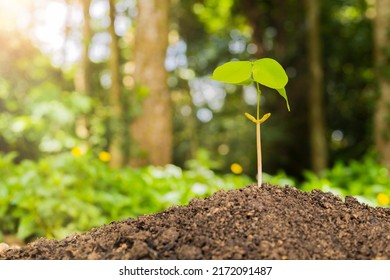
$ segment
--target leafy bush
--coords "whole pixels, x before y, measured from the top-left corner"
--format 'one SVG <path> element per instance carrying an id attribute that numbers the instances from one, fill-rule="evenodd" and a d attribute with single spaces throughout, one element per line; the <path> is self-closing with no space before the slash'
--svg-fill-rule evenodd
<path id="1" fill-rule="evenodd" d="M 219 176 L 198 162 L 193 161 L 189 170 L 185 170 L 173 165 L 168 165 L 164 167 L 155 167 L 151 166 L 140 169 L 123 168 L 118 170 L 109 168 L 102 154 L 96 155 L 89 153 L 83 154 L 76 149 L 69 153 L 60 154 L 44 158 L 36 162 L 25 160 L 16 165 L 13 161 L 15 154 L 0 155 L 0 239 L 2 234 L 15 234 L 19 239 L 26 240 L 42 236 L 58 238 L 62 238 L 72 232 L 89 230 L 93 227 L 113 221 L 155 212 L 161 211 L 172 205 L 180 205 L 187 204 L 193 197 L 205 197 L 220 189 L 230 189 L 247 185 L 252 181 L 246 176 L 227 175 Z"/>
<path id="2" fill-rule="evenodd" d="M 93 100 L 78 92 L 69 92 L 61 90 L 54 82 L 41 82 L 38 86 L 27 89 L 21 93 L 12 88 L 9 82 L 0 78 L 0 128 L 1 132 L 0 139 L 2 143 L 1 151 L 17 151 L 21 158 L 37 159 L 43 153 L 55 153 L 64 151 L 75 145 L 84 142 L 75 133 L 74 125 L 76 121 L 86 114 L 91 111 Z"/>
<path id="3" fill-rule="evenodd" d="M 315 189 L 320 189 L 324 191 L 330 191 L 343 197 L 347 195 L 351 195 L 356 197 L 362 202 L 375 206 L 390 206 L 390 181 L 389 170 L 377 163 L 377 161 L 371 156 L 367 156 L 361 161 L 354 160 L 347 163 L 344 163 L 340 161 L 335 164 L 334 167 L 326 171 L 320 176 L 318 176 L 311 172 L 305 172 L 306 181 L 301 186 L 302 190 L 309 191 Z"/>
<path id="4" fill-rule="evenodd" d="M 269 183 L 273 185 L 284 186 L 286 185 L 291 186 L 297 186 L 296 180 L 293 178 L 288 176 L 285 172 L 281 171 L 274 175 L 266 174 L 268 173 L 263 173 L 263 176 L 264 182 Z"/>

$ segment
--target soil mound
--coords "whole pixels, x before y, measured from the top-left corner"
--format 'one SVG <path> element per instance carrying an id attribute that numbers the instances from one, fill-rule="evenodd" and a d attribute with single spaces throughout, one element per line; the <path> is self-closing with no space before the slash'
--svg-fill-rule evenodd
<path id="1" fill-rule="evenodd" d="M 162 212 L 116 222 L 96 228 L 84 234 L 74 234 L 60 241 L 41 238 L 21 249 L 10 249 L 0 253 L 0 259 L 390 259 L 390 208 L 375 208 L 359 203 L 354 197 L 348 197 L 344 200 L 330 193 L 325 193 L 317 190 L 306 193 L 291 187 L 280 187 L 263 184 L 262 188 L 252 185 L 238 190 L 220 191 L 205 199 L 194 199 L 186 206 L 174 206 Z"/>

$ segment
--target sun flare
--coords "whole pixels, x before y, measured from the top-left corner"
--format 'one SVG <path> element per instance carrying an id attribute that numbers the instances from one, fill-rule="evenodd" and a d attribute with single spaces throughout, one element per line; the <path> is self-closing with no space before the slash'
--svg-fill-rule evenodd
<path id="1" fill-rule="evenodd" d="M 23 36 L 30 39 L 37 44 L 42 51 L 51 54 L 55 53 L 64 48 L 65 40 L 64 32 L 67 21 L 71 18 L 74 21 L 77 17 L 77 13 L 70 13 L 65 1 L 61 0 L 14 0 L 10 1 L 0 1 L 0 16 L 1 20 L 0 25 L 0 33 L 9 34 L 1 37 L 6 38 L 12 34 L 12 36 Z"/>

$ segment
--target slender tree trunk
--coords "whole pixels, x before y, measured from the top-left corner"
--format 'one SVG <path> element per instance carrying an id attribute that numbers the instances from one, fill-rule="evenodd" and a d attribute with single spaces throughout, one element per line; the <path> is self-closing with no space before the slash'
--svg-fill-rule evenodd
<path id="1" fill-rule="evenodd" d="M 390 36 L 389 32 L 390 28 L 390 1 L 386 0 L 376 0 L 376 14 L 374 34 L 375 48 L 375 62 L 377 74 L 377 78 L 380 95 L 378 100 L 374 119 L 375 137 L 375 144 L 378 154 L 380 155 L 381 163 L 390 169 L 390 77 L 388 73 L 386 75 L 384 67 L 390 67 L 386 64 L 389 60 L 389 55 L 387 50 L 390 44 Z"/>
<path id="2" fill-rule="evenodd" d="M 110 94 L 110 103 L 111 107 L 110 122 L 111 130 L 109 151 L 111 156 L 110 165 L 112 167 L 118 167 L 123 164 L 122 143 L 122 139 L 123 135 L 122 130 L 122 117 L 121 94 L 121 90 L 122 86 L 121 82 L 120 63 L 120 54 L 118 42 L 118 37 L 115 32 L 115 0 L 109 0 L 109 14 L 111 22 L 109 28 L 109 32 L 111 36 L 111 44 L 110 48 L 111 52 L 110 57 L 111 87 Z"/>
<path id="3" fill-rule="evenodd" d="M 65 0 L 66 8 L 65 22 L 64 31 L 63 37 L 64 37 L 63 43 L 62 47 L 61 52 L 62 63 L 65 63 L 67 54 L 67 50 L 66 45 L 69 39 L 70 35 L 71 27 L 70 29 L 71 23 L 72 14 L 71 11 L 71 0 Z"/>
<path id="4" fill-rule="evenodd" d="M 90 44 L 92 36 L 92 31 L 90 22 L 91 22 L 89 11 L 91 0 L 81 0 L 82 7 L 83 11 L 83 18 L 84 20 L 82 32 L 83 36 L 83 40 L 81 58 L 79 70 L 78 75 L 76 82 L 76 88 L 80 91 L 90 96 L 91 92 L 91 62 L 88 55 L 89 51 Z"/>
<path id="5" fill-rule="evenodd" d="M 308 38 L 309 62 L 310 74 L 309 115 L 310 136 L 311 148 L 311 162 L 313 171 L 318 173 L 327 167 L 328 154 L 327 149 L 325 128 L 324 107 L 323 76 L 322 53 L 320 35 L 319 10 L 319 0 L 306 0 L 307 12 Z"/>
<path id="6" fill-rule="evenodd" d="M 143 0 L 138 2 L 138 15 L 136 23 L 135 48 L 134 54 L 135 70 L 134 76 L 137 88 L 143 87 L 147 87 L 147 96 L 142 98 L 142 113 L 136 118 L 131 127 L 131 136 L 139 151 L 131 160 L 132 165 L 139 166 L 148 164 L 157 165 L 164 165 L 171 162 L 172 154 L 172 122 L 170 98 L 167 85 L 167 73 L 165 67 L 165 63 L 166 51 L 168 43 L 168 20 L 169 0 Z"/>
<path id="7" fill-rule="evenodd" d="M 83 13 L 83 20 L 84 20 L 82 33 L 83 39 L 81 58 L 79 67 L 75 77 L 75 86 L 77 91 L 89 96 L 91 96 L 91 62 L 89 58 L 89 48 L 92 36 L 91 21 L 89 11 L 91 0 L 81 0 L 82 7 Z M 79 137 L 83 138 L 87 138 L 89 135 L 88 125 L 88 121 L 86 117 L 80 117 L 76 122 L 76 133 Z"/>

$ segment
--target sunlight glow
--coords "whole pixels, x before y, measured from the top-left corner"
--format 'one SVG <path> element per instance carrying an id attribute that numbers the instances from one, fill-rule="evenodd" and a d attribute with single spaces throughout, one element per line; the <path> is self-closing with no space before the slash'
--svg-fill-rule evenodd
<path id="1" fill-rule="evenodd" d="M 67 8 L 65 0 L 14 0 L 10 1 L 0 1 L 0 17 L 2 21 L 0 28 L 0 32 L 8 32 L 12 34 L 20 34 L 19 36 L 29 37 L 43 52 L 50 54 L 53 58 L 53 62 L 59 66 L 69 59 L 73 60 L 78 59 L 79 55 L 74 52 L 79 52 L 79 48 L 75 48 L 73 42 L 65 42 L 64 32 L 67 21 L 74 23 L 81 24 L 82 20 L 82 15 L 81 10 L 74 9 L 75 5 L 71 10 Z"/>
<path id="2" fill-rule="evenodd" d="M 0 1 L 0 15 L 1 21 L 0 30 L 4 30 L 8 31 L 15 30 L 15 29 L 20 23 L 23 17 L 20 16 L 21 12 L 21 10 L 27 11 L 32 5 L 33 0 L 15 0 L 13 1 Z M 28 18 L 28 14 L 24 14 L 26 15 L 24 22 Z"/>
<path id="3" fill-rule="evenodd" d="M 59 67 L 68 67 L 78 62 L 81 56 L 82 37 L 83 13 L 80 1 L 53 0 L 0 0 L 0 33 L 5 32 L 3 38 L 19 36 L 29 39 L 43 52 L 51 57 L 53 65 Z M 94 62 L 100 62 L 106 60 L 110 53 L 109 47 L 111 40 L 108 31 L 102 31 L 95 34 L 92 40 L 89 52 L 90 59 Z M 108 12 L 108 1 L 96 0 L 92 0 L 90 8 L 91 24 L 93 29 L 105 30 L 110 23 Z M 125 36 L 132 24 L 132 21 L 127 12 L 125 14 L 126 7 L 135 7 L 135 0 L 127 0 L 121 2 L 122 4 L 118 6 L 123 13 L 117 15 L 115 22 L 115 31 L 119 37 Z M 185 59 L 181 64 L 187 64 Z"/>
<path id="4" fill-rule="evenodd" d="M 44 44 L 44 50 L 49 51 L 53 49 L 59 49 L 65 44 L 65 39 L 61 32 L 65 25 L 67 17 L 67 11 L 65 3 L 54 2 L 48 4 L 44 10 L 39 10 L 37 14 L 38 18 L 43 19 L 43 24 L 38 26 L 34 30 L 34 36 L 40 41 Z"/>

